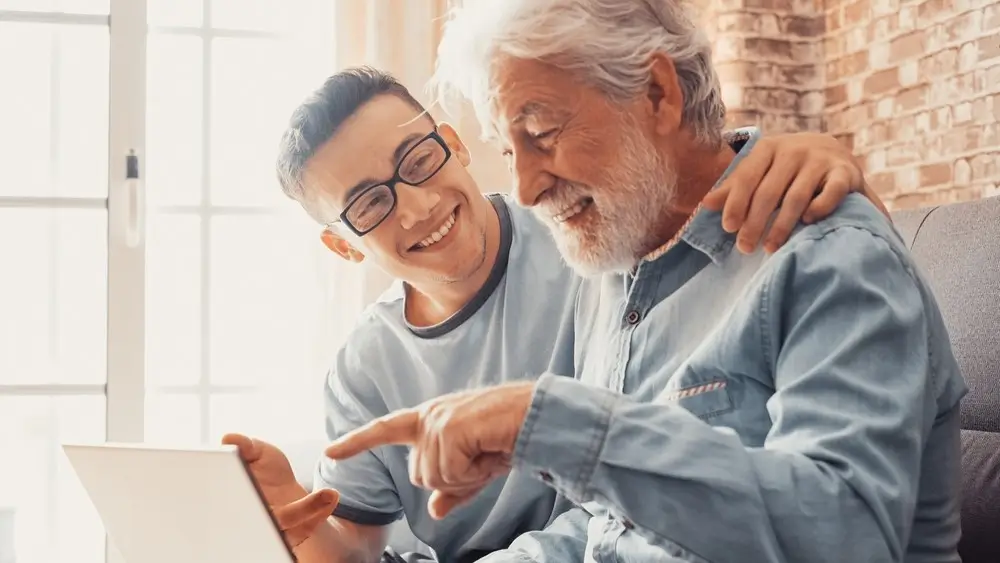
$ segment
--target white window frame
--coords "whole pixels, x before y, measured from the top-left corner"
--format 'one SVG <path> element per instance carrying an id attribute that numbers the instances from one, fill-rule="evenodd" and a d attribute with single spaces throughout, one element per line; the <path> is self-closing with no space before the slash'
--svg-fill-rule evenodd
<path id="1" fill-rule="evenodd" d="M 140 219 L 138 244 L 131 248 L 127 243 L 126 232 L 130 219 L 130 195 L 126 189 L 126 158 L 131 150 L 138 156 L 139 170 L 138 191 L 145 191 L 144 176 L 146 93 L 146 0 L 110 0 L 109 20 L 110 50 L 108 201 L 108 298 L 106 412 L 106 440 L 118 442 L 143 442 L 145 415 L 145 224 Z M 105 562 L 110 563 L 126 563 L 107 537 L 105 543 Z M 144 197 L 132 209 L 144 219 Z"/>
<path id="2" fill-rule="evenodd" d="M 109 89 L 108 186 L 107 197 L 66 197 L 0 196 L 0 208 L 73 209 L 107 209 L 107 383 L 82 384 L 34 383 L 0 384 L 0 396 L 104 396 L 106 400 L 106 440 L 114 442 L 143 442 L 145 431 L 145 402 L 149 391 L 197 396 L 200 404 L 201 439 L 206 440 L 210 424 L 209 402 L 213 396 L 254 392 L 254 386 L 212 384 L 210 380 L 210 341 L 208 296 L 211 262 L 208 217 L 217 215 L 274 214 L 275 209 L 211 205 L 209 201 L 211 143 L 212 41 L 204 41 L 202 139 L 202 200 L 194 205 L 160 207 L 156 212 L 192 214 L 201 217 L 202 316 L 200 380 L 189 385 L 169 385 L 146 389 L 146 266 L 145 177 L 147 42 L 149 34 L 159 32 L 200 36 L 205 39 L 217 37 L 277 37 L 277 33 L 211 28 L 212 0 L 203 0 L 203 22 L 200 28 L 147 26 L 147 0 L 109 0 L 109 15 L 96 15 L 0 10 L 0 22 L 20 22 L 96 26 L 107 27 L 109 35 Z M 133 150 L 139 162 L 138 205 L 133 205 L 134 194 L 126 183 L 126 156 Z M 105 562 L 124 563 L 109 541 L 105 540 Z M 130 224 L 138 225 L 138 243 L 130 246 L 127 236 Z M 329 48 L 336 53 L 338 33 Z M 379 2 L 383 10 L 388 9 L 384 2 Z"/>
<path id="3" fill-rule="evenodd" d="M 110 0 L 109 15 L 68 14 L 52 12 L 0 11 L 0 21 L 51 24 L 80 25 L 107 27 L 109 34 L 109 152 L 107 197 L 0 197 L 0 208 L 64 209 L 107 209 L 108 246 L 107 253 L 107 371 L 105 384 L 85 384 L 33 383 L 0 385 L 0 396 L 42 395 L 47 396 L 106 396 L 106 439 L 110 441 L 142 442 L 144 427 L 145 337 L 144 333 L 145 249 L 142 241 L 143 231 L 139 223 L 139 245 L 130 248 L 125 241 L 129 202 L 125 187 L 125 157 L 130 149 L 142 156 L 144 148 L 145 122 L 145 82 L 146 0 Z M 123 563 L 105 539 L 105 560 L 109 563 Z"/>
<path id="4" fill-rule="evenodd" d="M 130 219 L 130 195 L 126 189 L 126 157 L 132 149 L 139 158 L 139 193 L 145 189 L 144 178 L 146 82 L 146 0 L 110 0 L 110 49 L 108 210 L 108 330 L 106 399 L 107 403 L 107 441 L 142 442 L 144 430 L 145 373 L 145 231 L 142 219 L 146 211 L 139 205 L 135 206 L 140 215 L 138 244 L 131 249 L 126 242 L 126 232 Z"/>
<path id="5" fill-rule="evenodd" d="M 108 295 L 107 374 L 106 384 L 26 384 L 0 385 L 0 396 L 19 395 L 74 396 L 87 395 L 107 395 L 107 440 L 139 442 L 143 439 L 144 365 L 144 274 L 145 258 L 142 240 L 136 248 L 129 248 L 124 241 L 128 202 L 124 188 L 125 174 L 125 156 L 131 148 L 141 155 L 144 149 L 146 8 L 145 0 L 110 0 L 110 15 L 72 14 L 0 10 L 0 21 L 97 26 L 108 27 L 110 35 L 109 62 L 109 129 L 108 198 L 38 197 L 0 197 L 0 208 L 91 209 L 107 208 L 108 248 Z"/>

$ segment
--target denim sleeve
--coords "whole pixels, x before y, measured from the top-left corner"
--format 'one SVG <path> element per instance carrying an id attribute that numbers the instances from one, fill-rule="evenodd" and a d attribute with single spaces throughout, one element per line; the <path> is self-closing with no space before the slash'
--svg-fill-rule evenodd
<path id="1" fill-rule="evenodd" d="M 587 543 L 587 531 L 591 515 L 583 508 L 575 507 L 556 518 L 549 526 L 542 530 L 527 532 L 517 537 L 507 549 L 494 552 L 479 561 L 483 563 L 564 563 L 583 562 Z"/>
<path id="2" fill-rule="evenodd" d="M 772 258 L 763 285 L 759 286 L 761 349 L 772 366 L 775 392 L 767 404 L 773 423 L 763 448 L 745 448 L 737 436 L 717 431 L 682 408 L 664 404 L 640 404 L 618 394 L 568 378 L 544 376 L 539 383 L 515 449 L 514 466 L 534 473 L 579 504 L 596 499 L 652 543 L 675 551 L 678 547 L 706 561 L 730 561 L 736 553 L 744 561 L 836 563 L 847 561 L 901 561 L 908 542 L 920 475 L 922 446 L 933 422 L 935 411 L 927 313 L 914 273 L 886 241 L 864 230 L 846 227 L 800 239 Z"/>

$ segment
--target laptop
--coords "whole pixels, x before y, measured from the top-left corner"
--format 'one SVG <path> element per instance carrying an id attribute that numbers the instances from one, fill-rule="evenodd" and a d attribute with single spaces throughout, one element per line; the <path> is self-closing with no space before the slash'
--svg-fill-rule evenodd
<path id="1" fill-rule="evenodd" d="M 127 563 L 295 563 L 294 558 L 263 498 L 259 488 L 235 447 L 169 448 L 135 444 L 106 443 L 98 445 L 64 444 L 63 449 L 103 522 L 109 538 Z"/>

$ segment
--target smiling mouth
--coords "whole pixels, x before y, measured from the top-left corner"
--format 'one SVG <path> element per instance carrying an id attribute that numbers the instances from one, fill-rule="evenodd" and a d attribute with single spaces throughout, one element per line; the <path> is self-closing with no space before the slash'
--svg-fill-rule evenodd
<path id="1" fill-rule="evenodd" d="M 411 250 L 423 250 L 433 246 L 445 239 L 455 225 L 458 209 L 452 211 L 452 212 L 438 228 L 437 230 L 421 241 L 411 247 Z"/>
<path id="2" fill-rule="evenodd" d="M 585 197 L 574 204 L 553 215 L 552 216 L 552 220 L 560 224 L 565 222 L 579 214 L 593 204 L 594 200 L 589 197 Z"/>

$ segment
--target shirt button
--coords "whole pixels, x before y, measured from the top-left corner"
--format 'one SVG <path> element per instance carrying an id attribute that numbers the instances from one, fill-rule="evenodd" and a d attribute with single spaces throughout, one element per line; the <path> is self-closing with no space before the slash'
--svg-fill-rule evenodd
<path id="1" fill-rule="evenodd" d="M 550 483 L 554 480 L 552 476 L 549 472 L 545 471 L 540 471 L 539 475 L 542 481 L 546 483 Z"/>
<path id="2" fill-rule="evenodd" d="M 640 315 L 638 311 L 632 310 L 627 313 L 626 318 L 626 322 L 631 325 L 634 325 L 638 323 L 640 319 Z"/>

